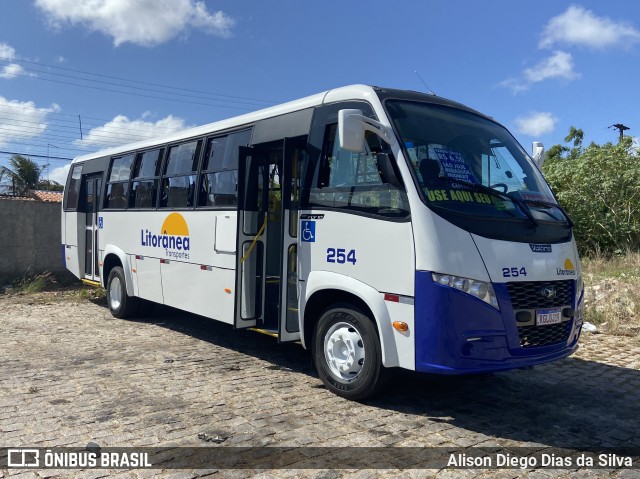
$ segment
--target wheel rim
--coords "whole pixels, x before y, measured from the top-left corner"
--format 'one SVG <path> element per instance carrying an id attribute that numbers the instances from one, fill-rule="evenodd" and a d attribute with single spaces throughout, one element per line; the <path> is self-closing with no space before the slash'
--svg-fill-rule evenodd
<path id="1" fill-rule="evenodd" d="M 332 326 L 325 335 L 324 342 L 324 352 L 326 361 L 332 375 L 340 382 L 348 382 L 357 378 L 363 369 L 365 357 L 365 351 L 362 337 L 358 330 L 351 324 L 345 322 L 341 322 Z"/>
<path id="2" fill-rule="evenodd" d="M 116 311 L 120 306 L 122 299 L 121 283 L 118 276 L 114 276 L 109 286 L 109 305 L 112 311 Z"/>

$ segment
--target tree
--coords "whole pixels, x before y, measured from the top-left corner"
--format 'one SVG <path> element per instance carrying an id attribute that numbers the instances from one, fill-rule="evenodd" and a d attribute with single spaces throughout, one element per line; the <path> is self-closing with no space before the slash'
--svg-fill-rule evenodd
<path id="1" fill-rule="evenodd" d="M 49 180 L 45 179 L 44 180 L 40 180 L 37 185 L 37 189 L 39 190 L 58 191 L 62 191 L 64 190 L 64 186 L 57 182 L 53 180 Z"/>
<path id="2" fill-rule="evenodd" d="M 573 142 L 573 148 L 557 145 L 551 147 L 543 168 L 547 180 L 556 194 L 559 201 L 567 210 L 575 224 L 575 232 L 579 247 L 584 252 L 599 250 L 609 252 L 627 249 L 640 250 L 640 152 L 633 144 L 631 138 L 625 138 L 618 144 L 607 143 L 603 145 L 592 143 L 586 148 L 582 147 L 583 132 L 572 127 L 569 134 L 565 139 L 566 143 Z"/>
<path id="3" fill-rule="evenodd" d="M 18 154 L 13 154 L 9 160 L 10 168 L 2 167 L 3 177 L 7 176 L 11 183 L 7 188 L 15 195 L 28 195 L 30 190 L 38 188 L 41 175 L 46 166 L 39 166 L 36 162 L 29 158 Z"/>

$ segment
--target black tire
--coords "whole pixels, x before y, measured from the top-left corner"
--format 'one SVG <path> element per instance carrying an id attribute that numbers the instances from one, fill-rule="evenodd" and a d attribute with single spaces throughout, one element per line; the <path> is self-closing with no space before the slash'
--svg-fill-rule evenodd
<path id="1" fill-rule="evenodd" d="M 113 316 L 120 319 L 126 319 L 136 314 L 139 303 L 138 298 L 132 296 L 128 296 L 126 290 L 126 283 L 123 269 L 119 266 L 115 266 L 110 272 L 108 278 L 106 287 L 107 299 L 107 303 L 110 311 Z"/>
<path id="2" fill-rule="evenodd" d="M 316 324 L 312 342 L 314 364 L 321 380 L 330 391 L 342 397 L 353 400 L 360 400 L 373 396 L 383 388 L 389 377 L 389 371 L 383 367 L 380 341 L 374 324 L 368 316 L 350 304 L 336 304 L 325 310 Z"/>

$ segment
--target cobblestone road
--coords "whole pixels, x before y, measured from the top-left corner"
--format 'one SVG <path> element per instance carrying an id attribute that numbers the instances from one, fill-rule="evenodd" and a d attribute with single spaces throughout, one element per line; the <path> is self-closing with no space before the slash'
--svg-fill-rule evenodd
<path id="1" fill-rule="evenodd" d="M 25 296 L 0 296 L 0 447 L 84 446 L 91 441 L 103 446 L 213 446 L 212 440 L 224 440 L 222 446 L 427 446 L 640 447 L 640 347 L 636 339 L 599 335 L 583 336 L 581 350 L 571 358 L 532 369 L 477 377 L 429 377 L 403 372 L 384 395 L 363 404 L 343 400 L 324 389 L 311 367 L 309 354 L 296 344 L 278 345 L 276 340 L 253 332 L 235 332 L 227 325 L 159 307 L 144 319 L 125 321 L 112 318 L 103 302 L 79 299 L 77 293 L 50 293 Z M 527 473 L 516 470 L 291 470 L 226 470 L 38 471 L 0 470 L 0 477 L 178 477 L 310 477 L 326 479 L 337 477 L 520 477 Z M 640 477 L 640 470 L 572 470 L 540 469 L 528 474 L 533 477 Z"/>

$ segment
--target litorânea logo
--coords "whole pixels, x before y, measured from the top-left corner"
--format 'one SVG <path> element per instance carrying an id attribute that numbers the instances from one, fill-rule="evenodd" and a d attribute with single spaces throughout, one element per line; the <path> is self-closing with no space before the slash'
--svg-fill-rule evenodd
<path id="1" fill-rule="evenodd" d="M 180 259 L 189 259 L 190 243 L 189 230 L 186 222 L 182 215 L 178 213 L 170 213 L 163 223 L 159 235 L 153 233 L 147 229 L 141 230 L 141 245 L 154 248 L 164 248 L 166 257 Z"/>
<path id="2" fill-rule="evenodd" d="M 564 263 L 563 268 L 556 268 L 557 274 L 559 276 L 572 276 L 576 274 L 576 272 L 573 264 L 571 260 L 567 258 Z"/>

